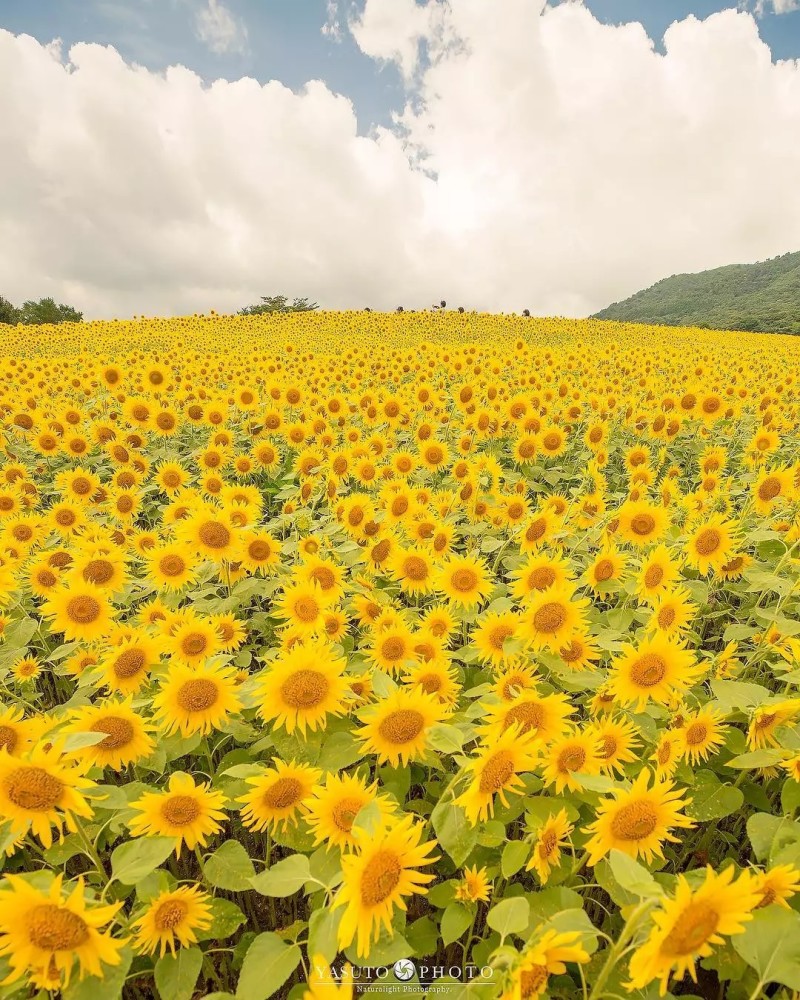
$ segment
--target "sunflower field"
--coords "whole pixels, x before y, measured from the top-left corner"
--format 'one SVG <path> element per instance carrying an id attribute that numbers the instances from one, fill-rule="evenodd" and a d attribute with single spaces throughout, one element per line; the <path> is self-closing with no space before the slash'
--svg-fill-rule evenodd
<path id="1" fill-rule="evenodd" d="M 800 340 L 784 337 L 480 314 L 350 312 L 89 323 L 78 326 L 1 328 L 0 363 L 0 998 L 268 1000 L 436 995 L 462 1000 L 687 996 L 741 1000 L 797 997 L 800 983 Z"/>

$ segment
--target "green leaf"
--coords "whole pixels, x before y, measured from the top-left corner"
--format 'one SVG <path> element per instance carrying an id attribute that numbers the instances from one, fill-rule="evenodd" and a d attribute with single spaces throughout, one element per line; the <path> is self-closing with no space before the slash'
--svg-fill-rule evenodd
<path id="1" fill-rule="evenodd" d="M 321 955 L 328 963 L 332 962 L 338 952 L 338 943 L 337 936 L 339 924 L 343 915 L 343 909 L 322 908 L 314 911 L 309 919 L 308 953 L 312 960 L 316 955 Z"/>
<path id="2" fill-rule="evenodd" d="M 463 809 L 453 804 L 452 793 L 446 793 L 435 806 L 431 814 L 431 821 L 439 843 L 457 867 L 461 867 L 477 844 L 479 832 L 479 826 L 469 822 Z"/>
<path id="3" fill-rule="evenodd" d="M 118 846 L 111 855 L 112 879 L 127 885 L 134 885 L 160 865 L 171 855 L 175 848 L 175 837 L 140 837 Z"/>
<path id="4" fill-rule="evenodd" d="M 766 813 L 757 813 L 749 817 L 747 824 L 747 833 L 757 859 L 761 861 L 766 860 L 778 845 L 795 840 L 800 840 L 800 826 L 792 820 Z"/>
<path id="5" fill-rule="evenodd" d="M 222 898 L 213 898 L 210 902 L 210 906 L 212 921 L 209 927 L 204 931 L 197 931 L 198 940 L 224 940 L 236 932 L 247 920 L 237 904 Z"/>
<path id="6" fill-rule="evenodd" d="M 459 753 L 464 745 L 464 734 L 456 725 L 438 724 L 431 727 L 428 734 L 428 742 L 432 748 L 442 753 L 450 754 Z"/>
<path id="7" fill-rule="evenodd" d="M 126 946 L 120 952 L 120 964 L 113 966 L 102 964 L 103 976 L 102 980 L 90 975 L 79 981 L 77 974 L 71 978 L 69 987 L 63 990 L 61 996 L 63 1000 L 117 1000 L 121 998 L 127 975 L 133 960 L 133 953 L 130 947 Z"/>
<path id="8" fill-rule="evenodd" d="M 792 910 L 776 906 L 771 906 L 756 912 L 753 920 L 746 925 L 744 932 L 732 938 L 732 944 L 737 952 L 758 974 L 762 984 L 776 982 L 800 992 L 800 914 Z"/>
<path id="9" fill-rule="evenodd" d="M 697 772 L 691 792 L 691 801 L 686 810 L 687 815 L 704 822 L 725 817 L 739 811 L 744 801 L 744 797 L 742 791 L 732 785 L 725 785 L 720 782 L 714 772 L 707 770 Z"/>
<path id="10" fill-rule="evenodd" d="M 504 878 L 509 879 L 521 869 L 525 863 L 530 853 L 530 844 L 524 841 L 509 841 L 504 848 L 501 857 L 501 871 Z"/>
<path id="11" fill-rule="evenodd" d="M 309 861 L 308 857 L 302 854 L 295 854 L 282 860 L 254 877 L 250 881 L 251 886 L 262 895 L 273 897 L 287 897 L 298 891 L 311 876 Z"/>
<path id="12" fill-rule="evenodd" d="M 331 772 L 338 772 L 350 766 L 363 758 L 364 754 L 363 743 L 355 739 L 350 732 L 343 731 L 334 733 L 325 740 L 317 763 L 323 770 Z"/>
<path id="13" fill-rule="evenodd" d="M 776 765 L 782 760 L 785 755 L 781 749 L 766 748 L 744 753 L 736 756 L 728 761 L 726 766 L 736 769 L 764 768 Z"/>
<path id="14" fill-rule="evenodd" d="M 191 1000 L 198 977 L 202 968 L 203 954 L 199 948 L 192 947 L 188 948 L 179 948 L 174 956 L 168 953 L 161 957 L 156 964 L 154 972 L 155 982 L 162 1000 Z"/>
<path id="15" fill-rule="evenodd" d="M 252 862 L 243 845 L 236 841 L 231 840 L 224 843 L 210 856 L 204 861 L 204 871 L 211 884 L 216 887 L 230 891 L 245 891 L 251 888 L 251 880 L 256 873 Z"/>
<path id="16" fill-rule="evenodd" d="M 246 953 L 240 974 L 236 992 L 236 1000 L 266 1000 L 276 994 L 301 962 L 301 952 L 297 946 L 287 944 L 276 933 L 266 932 L 255 937 Z"/>
<path id="17" fill-rule="evenodd" d="M 474 913 L 474 908 L 470 908 L 458 902 L 451 902 L 443 913 L 441 921 L 440 930 L 442 941 L 445 947 L 458 939 L 467 929 L 471 925 Z"/>
<path id="18" fill-rule="evenodd" d="M 74 732 L 68 734 L 65 738 L 63 744 L 63 753 L 74 752 L 96 744 L 107 738 L 102 732 Z"/>
<path id="19" fill-rule="evenodd" d="M 631 893 L 642 898 L 646 898 L 663 894 L 662 890 L 651 874 L 645 867 L 629 856 L 618 850 L 612 849 L 609 855 L 609 864 L 613 875 L 618 884 Z"/>
<path id="20" fill-rule="evenodd" d="M 712 692 L 726 715 L 752 708 L 761 704 L 771 696 L 771 692 L 766 688 L 759 685 L 743 682 L 723 680 L 713 680 L 711 684 Z"/>
<path id="21" fill-rule="evenodd" d="M 500 933 L 501 937 L 505 937 L 509 934 L 519 933 L 527 927 L 530 913 L 530 907 L 527 899 L 523 897 L 512 897 L 501 901 L 491 908 L 487 917 L 487 924 L 494 930 Z"/>

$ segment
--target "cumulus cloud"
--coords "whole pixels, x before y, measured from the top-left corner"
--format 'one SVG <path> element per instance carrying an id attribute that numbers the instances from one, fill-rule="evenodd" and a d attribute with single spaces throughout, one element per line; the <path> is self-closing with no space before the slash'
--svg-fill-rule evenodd
<path id="1" fill-rule="evenodd" d="M 197 37 L 213 52 L 219 54 L 246 51 L 247 31 L 244 23 L 235 18 L 229 8 L 220 0 L 206 0 L 203 6 L 198 8 L 195 15 L 195 25 Z"/>
<path id="2" fill-rule="evenodd" d="M 790 13 L 794 11 L 800 10 L 800 0 L 757 0 L 756 11 L 760 15 L 769 9 L 776 14 L 781 14 Z"/>
<path id="3" fill-rule="evenodd" d="M 0 104 L 4 109 L 4 154 L 0 159 L 0 292 L 13 300 L 47 293 L 96 315 L 233 309 L 263 293 L 309 295 L 328 306 L 424 306 L 440 298 L 469 307 L 583 315 L 673 272 L 757 259 L 800 248 L 800 146 L 800 62 L 773 63 L 752 15 L 733 10 L 672 25 L 659 54 L 640 25 L 602 26 L 580 2 L 546 6 L 543 0 L 453 0 L 420 4 L 411 28 L 397 0 L 368 0 L 353 32 L 370 56 L 395 62 L 408 76 L 408 102 L 393 128 L 359 136 L 351 102 L 315 81 L 296 94 L 277 82 L 218 81 L 209 86 L 183 67 L 158 74 L 125 63 L 112 48 L 75 45 L 66 56 L 27 37 L 0 32 Z"/>

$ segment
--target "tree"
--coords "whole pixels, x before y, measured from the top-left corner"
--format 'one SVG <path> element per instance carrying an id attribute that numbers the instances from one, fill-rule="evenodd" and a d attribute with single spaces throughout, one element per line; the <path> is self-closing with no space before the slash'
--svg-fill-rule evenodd
<path id="1" fill-rule="evenodd" d="M 15 325 L 19 320 L 19 314 L 17 310 L 10 301 L 0 295 L 0 324 Z"/>
<path id="2" fill-rule="evenodd" d="M 67 322 L 80 323 L 83 319 L 83 314 L 67 304 L 57 304 L 51 296 L 37 301 L 27 300 L 18 310 L 19 322 L 27 325 L 58 324 Z"/>
<path id="3" fill-rule="evenodd" d="M 320 308 L 316 302 L 309 302 L 308 297 L 296 298 L 290 303 L 285 295 L 275 295 L 273 296 L 261 296 L 261 303 L 251 305 L 239 310 L 238 315 L 257 315 L 267 313 L 283 313 L 312 311 Z"/>

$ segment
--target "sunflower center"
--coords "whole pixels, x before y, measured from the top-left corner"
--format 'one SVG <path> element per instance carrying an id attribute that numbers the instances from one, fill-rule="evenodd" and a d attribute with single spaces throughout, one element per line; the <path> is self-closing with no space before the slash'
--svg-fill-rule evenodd
<path id="1" fill-rule="evenodd" d="M 96 621 L 100 615 L 101 611 L 101 606 L 97 599 L 90 595 L 80 595 L 69 600 L 66 609 L 66 613 L 69 619 L 73 622 L 82 625 L 87 625 Z"/>
<path id="2" fill-rule="evenodd" d="M 418 556 L 410 556 L 405 560 L 404 567 L 405 576 L 414 581 L 421 581 L 426 579 L 429 572 L 428 565 L 425 560 Z"/>
<path id="3" fill-rule="evenodd" d="M 159 931 L 168 931 L 173 929 L 181 923 L 185 918 L 188 912 L 187 904 L 182 900 L 176 899 L 172 899 L 164 902 L 159 906 L 154 916 L 154 920 L 155 928 Z"/>
<path id="4" fill-rule="evenodd" d="M 316 601 L 311 597 L 301 597 L 294 602 L 294 613 L 298 620 L 304 623 L 309 624 L 315 621 L 319 614 L 319 608 Z"/>
<path id="5" fill-rule="evenodd" d="M 170 578 L 180 576 L 184 571 L 186 567 L 185 561 L 178 554 L 170 554 L 163 557 L 159 562 L 159 570 L 165 576 Z"/>
<path id="6" fill-rule="evenodd" d="M 162 479 L 163 483 L 167 488 L 174 489 L 180 486 L 181 482 L 181 477 L 176 471 L 168 471 L 163 474 Z"/>
<path id="7" fill-rule="evenodd" d="M 82 575 L 85 581 L 102 585 L 110 581 L 114 575 L 114 566 L 110 561 L 102 559 L 93 559 L 84 567 Z"/>
<path id="8" fill-rule="evenodd" d="M 64 786 L 60 779 L 42 768 L 35 766 L 21 766 L 9 774 L 6 780 L 6 793 L 13 804 L 26 811 L 46 811 L 51 809 L 61 801 L 64 790 Z"/>
<path id="9" fill-rule="evenodd" d="M 482 770 L 479 785 L 480 793 L 493 793 L 504 786 L 509 779 L 515 772 L 513 757 L 510 752 L 503 750 L 498 752 L 487 760 Z"/>
<path id="10" fill-rule="evenodd" d="M 524 970 L 520 973 L 520 993 L 522 1000 L 527 1000 L 532 997 L 538 997 L 543 991 L 546 985 L 548 978 L 547 966 L 536 964 Z"/>
<path id="11" fill-rule="evenodd" d="M 656 829 L 658 822 L 658 815 L 652 803 L 645 801 L 636 801 L 624 805 L 614 816 L 611 825 L 611 832 L 617 838 L 624 841 L 634 841 L 646 838 Z"/>
<path id="12" fill-rule="evenodd" d="M 509 625 L 502 624 L 494 627 L 489 634 L 488 638 L 489 644 L 495 651 L 502 652 L 505 640 L 509 638 L 513 635 L 513 628 Z"/>
<path id="13" fill-rule="evenodd" d="M 641 513 L 634 516 L 631 521 L 631 529 L 633 533 L 641 537 L 645 537 L 654 531 L 656 524 L 655 519 L 651 514 L 645 513 Z"/>
<path id="14" fill-rule="evenodd" d="M 37 574 L 37 578 L 40 585 L 47 588 L 53 587 L 57 582 L 58 577 L 49 569 L 43 569 Z"/>
<path id="15" fill-rule="evenodd" d="M 772 904 L 775 900 L 777 895 L 775 890 L 772 886 L 767 886 L 762 891 L 761 898 L 754 909 L 760 909 Z"/>
<path id="16" fill-rule="evenodd" d="M 331 590 L 336 585 L 336 578 L 334 573 L 329 567 L 323 566 L 316 566 L 312 571 L 310 575 L 313 580 L 317 582 L 323 591 Z"/>
<path id="17" fill-rule="evenodd" d="M 468 593 L 474 590 L 478 584 L 478 577 L 474 570 L 466 567 L 461 567 L 452 574 L 451 581 L 453 588 L 461 593 Z"/>
<path id="18" fill-rule="evenodd" d="M 415 709 L 399 709 L 389 713 L 381 722 L 379 726 L 379 735 L 389 743 L 400 745 L 408 743 L 417 738 L 424 729 L 425 719 L 421 712 Z"/>
<path id="19" fill-rule="evenodd" d="M 685 734 L 686 743 L 692 746 L 696 746 L 704 743 L 708 735 L 708 729 L 705 723 L 701 722 L 694 722 L 687 727 Z"/>
<path id="20" fill-rule="evenodd" d="M 533 624 L 536 631 L 546 634 L 551 634 L 557 632 L 564 624 L 567 617 L 565 609 L 560 603 L 554 602 L 548 602 L 539 607 L 533 617 Z"/>
<path id="21" fill-rule="evenodd" d="M 612 758 L 617 751 L 618 747 L 618 741 L 612 734 L 605 734 L 601 739 L 599 752 L 599 756 L 604 760 L 608 760 Z"/>
<path id="22" fill-rule="evenodd" d="M 544 859 L 550 857 L 556 850 L 558 843 L 558 839 L 555 831 L 549 828 L 542 836 L 538 846 L 539 856 Z"/>
<path id="23" fill-rule="evenodd" d="M 206 650 L 208 643 L 207 637 L 203 634 L 199 632 L 190 632 L 181 640 L 181 651 L 188 656 L 199 656 Z"/>
<path id="24" fill-rule="evenodd" d="M 285 680 L 281 687 L 281 694 L 285 703 L 296 709 L 305 709 L 314 707 L 321 703 L 329 692 L 329 683 L 325 675 L 318 671 L 305 669 L 295 672 Z"/>
<path id="25" fill-rule="evenodd" d="M 526 702 L 510 709 L 505 717 L 503 725 L 504 731 L 516 722 L 520 724 L 522 732 L 535 731 L 541 727 L 545 718 L 545 710 L 539 703 Z"/>
<path id="26" fill-rule="evenodd" d="M 594 571 L 595 580 L 598 582 L 604 582 L 610 579 L 614 573 L 614 566 L 612 560 L 605 558 L 599 561 L 596 565 Z"/>
<path id="27" fill-rule="evenodd" d="M 363 800 L 353 797 L 349 797 L 341 800 L 334 805 L 331 812 L 331 816 L 336 827 L 341 831 L 345 833 L 350 833 L 352 829 L 353 823 L 358 813 L 365 804 Z"/>
<path id="28" fill-rule="evenodd" d="M 256 561 L 265 561 L 271 554 L 271 546 L 265 540 L 254 540 L 248 547 L 248 554 L 250 558 Z"/>
<path id="29" fill-rule="evenodd" d="M 200 805 L 194 797 L 187 795 L 172 795 L 165 800 L 161 807 L 162 816 L 171 824 L 175 826 L 182 826 L 190 824 L 198 818 L 201 812 Z"/>
<path id="30" fill-rule="evenodd" d="M 198 532 L 198 536 L 201 542 L 209 548 L 216 549 L 223 549 L 230 544 L 231 538 L 231 534 L 229 530 L 225 525 L 215 521 L 209 521 L 202 524 Z"/>
<path id="31" fill-rule="evenodd" d="M 281 777 L 272 784 L 263 794 L 263 801 L 271 809 L 285 809 L 295 804 L 302 797 L 303 786 L 296 778 L 288 777 Z"/>
<path id="32" fill-rule="evenodd" d="M 402 873 L 402 867 L 396 855 L 389 851 L 379 851 L 366 865 L 361 876 L 361 901 L 364 906 L 377 906 L 390 896 L 400 881 Z"/>
<path id="33" fill-rule="evenodd" d="M 695 540 L 695 548 L 698 554 L 702 556 L 706 556 L 715 552 L 720 546 L 722 538 L 720 532 L 714 528 L 706 528 L 700 532 Z"/>
<path id="34" fill-rule="evenodd" d="M 53 952 L 75 950 L 89 939 L 89 927 L 82 918 L 65 907 L 52 903 L 45 903 L 35 907 L 28 916 L 28 931 L 31 942 L 43 951 Z"/>
<path id="35" fill-rule="evenodd" d="M 443 684 L 443 680 L 441 676 L 435 673 L 421 674 L 416 678 L 417 682 L 427 694 L 437 694 L 441 689 Z"/>
<path id="36" fill-rule="evenodd" d="M 583 646 L 579 640 L 573 639 L 570 643 L 566 645 L 559 650 L 559 654 L 562 660 L 566 663 L 572 663 L 580 660 L 583 650 Z"/>
<path id="37" fill-rule="evenodd" d="M 644 687 L 653 687 L 660 683 L 667 671 L 667 666 L 662 657 L 654 653 L 645 653 L 631 666 L 630 677 L 634 684 Z"/>
<path id="38" fill-rule="evenodd" d="M 644 578 L 645 585 L 649 588 L 654 588 L 660 585 L 664 576 L 664 571 L 662 567 L 658 565 L 653 565 L 647 568 Z"/>
<path id="39" fill-rule="evenodd" d="M 719 923 L 719 914 L 707 902 L 700 901 L 688 905 L 677 919 L 670 932 L 665 939 L 661 947 L 664 952 L 670 955 L 685 955 L 693 953 L 701 947 L 715 932 Z"/>
<path id="40" fill-rule="evenodd" d="M 758 489 L 758 495 L 761 500 L 765 501 L 769 501 L 773 499 L 781 493 L 781 481 L 775 476 L 768 476 L 760 485 Z"/>
<path id="41" fill-rule="evenodd" d="M 575 746 L 562 750 L 558 758 L 558 769 L 561 773 L 579 771 L 586 761 L 586 752 L 583 747 Z"/>
<path id="42" fill-rule="evenodd" d="M 406 645 L 400 637 L 389 637 L 382 643 L 381 652 L 386 659 L 392 661 L 397 661 L 404 657 L 406 650 Z"/>
<path id="43" fill-rule="evenodd" d="M 13 727 L 5 725 L 0 725 L 0 751 L 4 748 L 12 755 L 19 740 L 19 736 L 17 732 Z"/>
<path id="44" fill-rule="evenodd" d="M 126 746 L 131 742 L 134 736 L 134 728 L 129 720 L 118 716 L 108 716 L 94 722 L 89 731 L 107 733 L 106 737 L 96 745 L 100 750 L 111 750 Z"/>
<path id="45" fill-rule="evenodd" d="M 177 692 L 176 701 L 183 710 L 189 712 L 202 712 L 212 707 L 217 701 L 219 694 L 217 686 L 214 682 L 206 678 L 197 678 L 186 681 Z"/>
<path id="46" fill-rule="evenodd" d="M 660 628 L 665 629 L 670 628 L 676 620 L 676 612 L 674 608 L 669 606 L 665 606 L 658 612 L 658 623 Z"/>
<path id="47" fill-rule="evenodd" d="M 528 578 L 528 582 L 530 590 L 542 591 L 546 590 L 554 584 L 556 577 L 555 571 L 550 566 L 543 566 L 535 569 L 531 572 Z"/>
<path id="48" fill-rule="evenodd" d="M 132 648 L 124 651 L 118 656 L 114 663 L 113 670 L 116 677 L 123 679 L 127 679 L 135 676 L 144 668 L 146 661 L 145 655 L 140 649 Z"/>
<path id="49" fill-rule="evenodd" d="M 526 541 L 533 542 L 540 540 L 544 536 L 546 529 L 546 522 L 541 517 L 532 522 L 527 529 L 525 535 Z"/>

